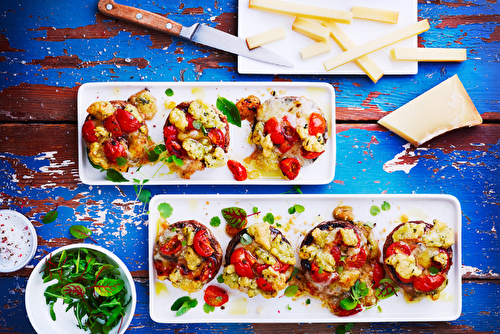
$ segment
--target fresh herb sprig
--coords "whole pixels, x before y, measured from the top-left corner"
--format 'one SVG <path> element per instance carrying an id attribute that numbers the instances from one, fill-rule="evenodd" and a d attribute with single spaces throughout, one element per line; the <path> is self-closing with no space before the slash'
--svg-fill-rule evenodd
<path id="1" fill-rule="evenodd" d="M 369 294 L 369 289 L 364 282 L 360 282 L 359 280 L 351 287 L 350 296 L 350 297 L 343 299 L 340 303 L 340 305 L 343 309 L 348 310 L 353 310 L 359 303 L 360 305 L 360 299 L 361 299 Z"/>
<path id="2" fill-rule="evenodd" d="M 50 308 L 50 313 L 52 320 L 56 321 L 54 306 L 57 300 L 61 299 L 64 304 L 68 304 L 66 311 L 72 309 L 78 322 L 77 327 L 83 330 L 89 330 L 91 334 L 107 333 L 113 328 L 121 323 L 127 306 L 131 302 L 131 297 L 127 298 L 127 291 L 125 287 L 125 283 L 119 276 L 118 266 L 108 263 L 100 253 L 89 249 L 82 248 L 77 250 L 63 251 L 55 256 L 48 259 L 44 267 L 42 276 L 44 283 L 56 280 L 57 282 L 47 287 L 44 293 L 47 304 Z"/>

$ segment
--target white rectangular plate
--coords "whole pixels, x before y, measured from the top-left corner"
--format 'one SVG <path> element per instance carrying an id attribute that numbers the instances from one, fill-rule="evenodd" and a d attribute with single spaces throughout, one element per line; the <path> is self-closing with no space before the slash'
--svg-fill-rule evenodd
<path id="1" fill-rule="evenodd" d="M 151 201 L 149 219 L 149 245 L 150 315 L 154 321 L 163 323 L 228 322 L 279 322 L 300 323 L 347 322 L 447 321 L 456 320 L 460 315 L 462 303 L 461 282 L 461 214 L 460 205 L 456 197 L 445 195 L 157 195 Z M 257 207 L 261 214 L 249 217 L 248 225 L 262 221 L 262 217 L 271 212 L 275 218 L 275 225 L 280 224 L 282 231 L 296 251 L 305 233 L 321 222 L 332 219 L 332 210 L 339 205 L 351 206 L 356 220 L 375 223 L 374 233 L 382 249 L 386 237 L 401 221 L 403 214 L 411 220 L 422 220 L 431 224 L 434 218 L 444 222 L 455 231 L 456 242 L 453 246 L 453 265 L 449 273 L 449 284 L 443 291 L 439 300 L 433 301 L 426 299 L 410 304 L 405 301 L 402 293 L 379 302 L 381 312 L 375 307 L 347 318 L 335 316 L 322 306 L 320 301 L 312 298 L 310 305 L 306 305 L 307 296 L 294 300 L 283 295 L 283 290 L 273 300 L 265 299 L 261 295 L 251 298 L 238 291 L 229 289 L 226 285 L 217 283 L 216 279 L 209 283 L 224 288 L 229 294 L 229 301 L 223 310 L 219 308 L 209 314 L 203 313 L 203 291 L 190 294 L 192 298 L 197 298 L 199 305 L 182 316 L 178 317 L 170 309 L 173 302 L 187 293 L 172 286 L 170 282 L 158 280 L 151 260 L 154 245 L 157 239 L 160 218 L 158 208 L 160 203 L 169 203 L 173 208 L 173 213 L 168 219 L 168 223 L 192 219 L 199 221 L 212 230 L 225 252 L 230 239 L 225 232 L 225 222 L 220 209 L 236 206 L 253 213 L 253 207 Z M 390 209 L 375 216 L 370 215 L 370 208 L 374 205 L 380 207 L 385 200 L 390 204 Z M 296 204 L 304 205 L 305 209 L 303 213 L 290 215 L 287 209 Z M 217 216 L 223 221 L 218 227 L 209 226 L 210 218 Z"/>
<path id="2" fill-rule="evenodd" d="M 333 48 L 330 52 L 303 60 L 299 51 L 304 47 L 315 43 L 315 41 L 292 30 L 294 17 L 276 14 L 248 8 L 248 0 L 238 0 L 238 37 L 244 38 L 279 27 L 285 27 L 287 38 L 264 45 L 264 47 L 282 56 L 294 64 L 293 68 L 269 64 L 238 56 L 238 72 L 244 74 L 309 74 L 328 75 L 365 74 L 353 61 L 328 72 L 324 69 L 323 62 L 328 59 L 344 51 L 330 38 Z M 417 0 L 353 0 L 349 1 L 335 0 L 286 0 L 286 1 L 341 10 L 351 11 L 353 5 L 399 11 L 398 24 L 385 23 L 358 19 L 353 19 L 351 24 L 339 24 L 340 28 L 353 40 L 355 44 L 360 45 L 374 39 L 417 22 Z M 393 47 L 417 47 L 417 37 L 415 36 L 379 50 L 370 54 L 370 58 L 381 67 L 385 74 L 416 74 L 418 70 L 418 63 L 414 61 L 393 61 L 388 51 Z"/>
<path id="3" fill-rule="evenodd" d="M 164 143 L 163 134 L 163 127 L 170 110 L 165 106 L 172 102 L 179 103 L 199 98 L 215 106 L 219 95 L 235 103 L 240 99 L 255 94 L 262 102 L 271 97 L 273 92 L 278 96 L 304 96 L 316 102 L 326 116 L 329 130 L 326 151 L 313 163 L 302 168 L 298 177 L 292 181 L 277 177 L 262 177 L 252 180 L 248 179 L 241 182 L 236 181 L 227 166 L 211 169 L 207 169 L 193 174 L 190 179 L 182 179 L 172 172 L 165 166 L 160 169 L 161 163 L 143 166 L 138 174 L 136 168 L 132 168 L 123 176 L 133 184 L 133 178 L 140 180 L 149 179 L 148 184 L 267 184 L 271 185 L 284 184 L 328 184 L 333 180 L 335 171 L 335 94 L 332 86 L 326 83 L 232 82 L 209 82 L 205 83 L 165 82 L 146 83 L 134 82 L 121 82 L 115 83 L 87 83 L 81 86 L 78 91 L 78 124 L 79 176 L 83 183 L 97 185 L 109 185 L 116 184 L 106 179 L 105 174 L 92 167 L 87 158 L 87 148 L 81 134 L 81 129 L 87 115 L 86 109 L 95 101 L 126 100 L 135 93 L 147 87 L 157 100 L 158 112 L 152 121 L 146 121 L 150 136 L 155 143 L 160 144 Z M 241 128 L 230 124 L 230 144 L 226 160 L 233 159 L 241 162 L 253 152 L 254 146 L 249 144 L 248 137 L 251 131 L 251 127 L 249 122 L 243 120 Z M 164 92 L 168 89 L 172 89 L 174 95 L 169 97 Z"/>

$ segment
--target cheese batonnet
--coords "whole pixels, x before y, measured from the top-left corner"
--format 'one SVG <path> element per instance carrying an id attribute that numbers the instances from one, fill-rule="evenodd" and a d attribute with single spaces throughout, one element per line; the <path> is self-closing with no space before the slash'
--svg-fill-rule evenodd
<path id="1" fill-rule="evenodd" d="M 318 42 L 327 42 L 330 33 L 329 29 L 316 22 L 304 18 L 298 17 L 294 20 L 292 27 L 293 30 L 306 36 Z"/>
<path id="2" fill-rule="evenodd" d="M 400 108 L 379 120 L 378 123 L 387 128 L 408 141 L 416 147 L 439 135 L 451 130 L 467 126 L 474 126 L 482 123 L 482 119 L 457 75 L 450 78 L 421 95 Z"/>
<path id="3" fill-rule="evenodd" d="M 284 27 L 279 27 L 274 29 L 257 34 L 246 38 L 246 42 L 249 49 L 253 49 L 259 46 L 276 41 L 282 39 L 286 37 L 286 32 Z"/>
<path id="4" fill-rule="evenodd" d="M 328 52 L 332 50 L 332 46 L 330 42 L 326 41 L 327 42 L 319 42 L 305 47 L 300 50 L 302 59 L 306 59 Z"/>
<path id="5" fill-rule="evenodd" d="M 397 11 L 360 6 L 353 6 L 352 8 L 353 18 L 369 20 L 395 24 L 398 23 L 399 12 Z"/>
<path id="6" fill-rule="evenodd" d="M 391 56 L 394 60 L 407 61 L 423 61 L 446 62 L 459 62 L 467 60 L 467 49 L 447 48 L 406 48 L 398 47 L 391 49 Z"/>

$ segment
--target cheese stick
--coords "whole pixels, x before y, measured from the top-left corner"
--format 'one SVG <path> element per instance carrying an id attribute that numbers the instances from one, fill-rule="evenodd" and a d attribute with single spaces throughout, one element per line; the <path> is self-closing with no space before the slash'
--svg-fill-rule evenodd
<path id="1" fill-rule="evenodd" d="M 352 8 L 353 18 L 369 20 L 395 24 L 398 22 L 399 12 L 395 11 L 382 9 L 359 6 L 353 6 Z"/>
<path id="2" fill-rule="evenodd" d="M 280 27 L 271 30 L 254 35 L 246 38 L 246 42 L 249 49 L 253 49 L 259 46 L 282 39 L 286 37 L 286 32 L 284 27 Z"/>
<path id="3" fill-rule="evenodd" d="M 459 62 L 467 60 L 467 53 L 466 49 L 442 48 L 403 48 L 399 47 L 391 49 L 391 56 L 394 60 L 409 61 L 424 61 L 447 62 Z"/>

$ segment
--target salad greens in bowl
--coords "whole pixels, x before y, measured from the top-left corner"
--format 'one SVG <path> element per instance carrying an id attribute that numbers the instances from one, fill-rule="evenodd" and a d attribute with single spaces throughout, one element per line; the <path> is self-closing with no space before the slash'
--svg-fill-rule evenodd
<path id="1" fill-rule="evenodd" d="M 136 305 L 136 292 L 134 283 L 131 275 L 124 263 L 113 253 L 99 246 L 88 244 L 74 244 L 59 248 L 46 256 L 35 268 L 31 274 L 26 289 L 26 307 L 29 319 L 35 330 L 39 333 L 65 333 L 120 334 L 125 332 L 133 317 Z"/>

